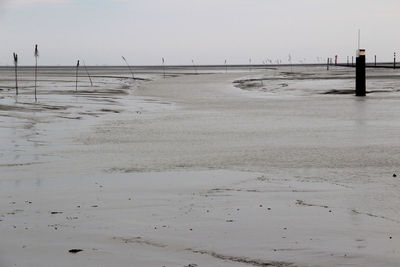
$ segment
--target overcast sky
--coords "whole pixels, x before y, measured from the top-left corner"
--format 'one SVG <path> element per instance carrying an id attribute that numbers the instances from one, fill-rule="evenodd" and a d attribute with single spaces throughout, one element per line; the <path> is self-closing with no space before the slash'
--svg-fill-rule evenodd
<path id="1" fill-rule="evenodd" d="M 367 49 L 367 57 L 372 59 L 374 54 L 378 54 L 378 60 L 392 60 L 394 50 L 400 53 L 400 33 L 397 29 L 400 21 L 400 0 L 394 0 L 0 0 L 0 65 L 12 64 L 12 51 L 19 54 L 21 64 L 28 65 L 34 63 L 33 52 L 35 43 L 39 44 L 40 58 L 40 65 L 73 65 L 77 59 L 85 60 L 87 65 L 122 65 L 121 58 L 122 54 L 134 65 L 146 65 L 161 64 L 161 58 L 165 56 L 166 64 L 191 64 L 192 59 L 198 64 L 223 64 L 226 58 L 230 64 L 247 63 L 251 57 L 253 63 L 260 63 L 267 59 L 287 61 L 290 52 L 294 62 L 302 61 L 311 62 L 317 61 L 317 57 L 333 57 L 336 53 L 342 61 L 346 61 L 346 57 L 354 55 L 357 47 L 357 30 L 361 28 L 362 36 L 361 45 Z"/>

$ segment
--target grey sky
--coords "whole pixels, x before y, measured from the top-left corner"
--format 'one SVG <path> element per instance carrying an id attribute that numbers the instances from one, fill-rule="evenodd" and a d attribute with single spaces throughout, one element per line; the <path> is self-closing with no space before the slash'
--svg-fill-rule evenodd
<path id="1" fill-rule="evenodd" d="M 124 55 L 132 64 L 139 65 L 161 64 L 161 57 L 165 57 L 167 64 L 190 64 L 193 58 L 197 64 L 223 64 L 225 58 L 231 63 L 247 63 L 250 57 L 255 64 L 268 59 L 287 61 L 290 52 L 294 61 L 316 62 L 317 57 L 333 57 L 336 53 L 344 62 L 346 57 L 354 55 L 357 44 L 356 35 L 359 28 L 362 32 L 362 46 L 367 49 L 367 55 L 371 60 L 374 54 L 378 54 L 378 60 L 392 60 L 394 50 L 400 52 L 400 34 L 395 31 L 399 24 L 400 2 L 396 0 L 191 0 L 16 0 L 0 0 L 0 65 L 12 64 L 12 52 L 19 53 L 21 64 L 33 64 L 33 54 L 34 44 L 38 43 L 41 54 L 40 64 L 47 65 L 51 64 L 72 65 L 78 59 L 84 60 L 89 64 L 123 64 L 120 57 Z"/>

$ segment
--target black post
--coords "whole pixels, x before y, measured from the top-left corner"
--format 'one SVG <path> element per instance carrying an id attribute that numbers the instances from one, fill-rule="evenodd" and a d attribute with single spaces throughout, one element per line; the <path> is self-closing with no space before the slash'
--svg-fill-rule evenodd
<path id="1" fill-rule="evenodd" d="M 365 49 L 360 49 L 357 51 L 356 64 L 356 96 L 365 96 L 366 94 L 366 64 L 365 53 Z"/>
<path id="2" fill-rule="evenodd" d="M 374 58 L 375 64 L 375 68 L 377 65 L 377 59 L 376 61 L 377 57 L 375 54 Z"/>
<path id="3" fill-rule="evenodd" d="M 335 67 L 337 65 L 338 61 L 338 57 L 339 56 L 335 55 Z"/>
<path id="4" fill-rule="evenodd" d="M 353 67 L 354 65 L 354 56 L 352 56 L 352 63 L 351 63 Z"/>
<path id="5" fill-rule="evenodd" d="M 396 52 L 394 52 L 394 61 L 393 68 L 396 69 Z"/>
<path id="6" fill-rule="evenodd" d="M 347 66 L 349 66 L 349 56 L 347 56 Z"/>
<path id="7" fill-rule="evenodd" d="M 327 70 L 329 70 L 329 57 L 327 60 Z"/>

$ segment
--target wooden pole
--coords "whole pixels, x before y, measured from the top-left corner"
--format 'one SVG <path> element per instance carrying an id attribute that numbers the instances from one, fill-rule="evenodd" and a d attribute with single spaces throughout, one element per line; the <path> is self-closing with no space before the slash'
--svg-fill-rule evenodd
<path id="1" fill-rule="evenodd" d="M 166 76 L 165 71 L 165 60 L 163 56 L 162 60 L 163 70 L 163 78 L 165 79 Z"/>
<path id="2" fill-rule="evenodd" d="M 35 95 L 35 102 L 37 102 L 37 60 L 39 56 L 38 46 L 36 43 L 35 48 L 35 54 L 34 52 L 35 58 L 35 93 L 34 91 Z"/>
<path id="3" fill-rule="evenodd" d="M 80 63 L 79 59 L 77 62 L 76 69 L 76 90 L 75 90 L 77 93 L 78 85 L 78 72 Z"/>
<path id="4" fill-rule="evenodd" d="M 197 68 L 193 59 L 192 58 L 192 62 L 195 72 L 196 76 L 198 73 Z"/>
<path id="5" fill-rule="evenodd" d="M 18 61 L 18 55 L 15 53 L 13 53 L 14 61 L 15 71 L 15 75 L 16 91 L 16 95 L 18 95 L 18 77 L 17 73 Z"/>
<path id="6" fill-rule="evenodd" d="M 83 61 L 84 68 L 87 74 L 91 84 L 91 87 L 93 87 L 93 83 L 90 75 L 86 66 L 85 61 Z"/>
<path id="7" fill-rule="evenodd" d="M 393 68 L 396 69 L 396 52 L 394 52 L 394 59 Z"/>
<path id="8" fill-rule="evenodd" d="M 249 60 L 249 72 L 251 72 L 252 71 L 251 58 Z"/>
<path id="9" fill-rule="evenodd" d="M 228 70 L 227 61 L 225 58 L 225 66 L 226 74 Z"/>
<path id="10" fill-rule="evenodd" d="M 132 78 L 135 79 L 133 70 L 132 69 L 128 62 L 124 56 L 122 56 L 122 58 L 125 62 L 128 67 L 128 68 L 130 71 L 132 75 Z"/>

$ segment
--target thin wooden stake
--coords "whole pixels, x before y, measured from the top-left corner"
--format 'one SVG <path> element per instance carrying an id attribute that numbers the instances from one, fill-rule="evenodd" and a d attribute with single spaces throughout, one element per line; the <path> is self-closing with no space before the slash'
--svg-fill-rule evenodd
<path id="1" fill-rule="evenodd" d="M 226 74 L 228 70 L 227 61 L 225 58 L 225 66 Z"/>
<path id="2" fill-rule="evenodd" d="M 192 63 L 196 74 L 198 74 L 197 68 L 193 59 L 192 58 Z"/>
<path id="3" fill-rule="evenodd" d="M 77 62 L 76 69 L 76 91 L 77 93 L 78 85 L 78 72 L 80 63 L 79 59 Z"/>
<path id="4" fill-rule="evenodd" d="M 18 77 L 17 73 L 18 61 L 18 55 L 15 53 L 13 53 L 14 62 L 15 70 L 15 75 L 16 91 L 16 95 L 18 95 Z"/>
<path id="5" fill-rule="evenodd" d="M 128 62 L 123 55 L 122 58 L 125 62 L 129 69 L 132 75 L 132 78 L 135 79 L 133 70 L 132 69 Z"/>
<path id="6" fill-rule="evenodd" d="M 166 76 L 165 71 L 165 60 L 163 56 L 162 58 L 163 72 L 163 78 L 165 79 Z"/>
<path id="7" fill-rule="evenodd" d="M 35 50 L 34 54 L 35 58 L 35 93 L 34 91 L 35 95 L 35 102 L 37 102 L 37 65 L 39 54 L 38 47 L 37 43 L 35 46 Z"/>
<path id="8" fill-rule="evenodd" d="M 84 68 L 87 74 L 91 84 L 91 87 L 93 87 L 93 83 L 90 75 L 88 71 L 84 60 L 83 62 Z"/>

